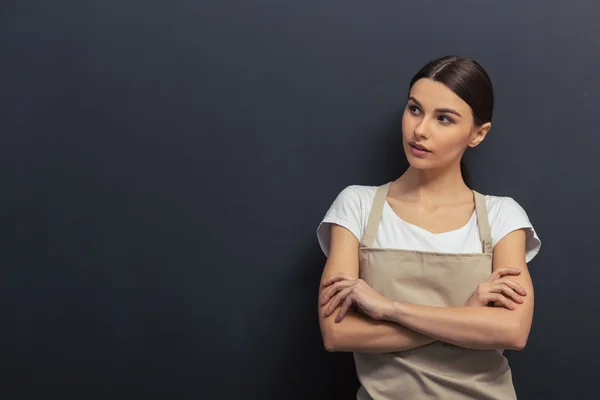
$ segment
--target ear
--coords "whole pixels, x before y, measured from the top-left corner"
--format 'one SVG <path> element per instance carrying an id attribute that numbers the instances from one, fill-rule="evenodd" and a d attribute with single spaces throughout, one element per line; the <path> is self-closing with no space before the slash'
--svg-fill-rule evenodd
<path id="1" fill-rule="evenodd" d="M 481 143 L 484 139 L 491 128 L 491 122 L 487 122 L 478 127 L 476 127 L 476 129 L 473 133 L 470 141 L 468 145 L 470 147 L 475 147 Z"/>

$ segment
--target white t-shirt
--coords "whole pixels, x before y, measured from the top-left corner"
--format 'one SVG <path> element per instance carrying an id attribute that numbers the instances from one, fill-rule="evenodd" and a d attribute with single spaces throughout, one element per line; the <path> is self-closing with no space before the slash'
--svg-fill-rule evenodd
<path id="1" fill-rule="evenodd" d="M 435 234 L 403 220 L 397 215 L 386 200 L 373 248 L 393 248 L 411 250 L 452 253 L 479 253 L 483 251 L 475 211 L 467 224 L 456 230 Z M 317 228 L 317 238 L 323 252 L 327 257 L 329 253 L 331 223 L 335 223 L 349 229 L 360 242 L 364 234 L 377 186 L 350 185 L 341 191 Z M 524 209 L 513 198 L 485 195 L 493 243 L 493 247 L 505 236 L 516 229 L 526 228 L 526 262 L 532 261 L 542 245 Z"/>

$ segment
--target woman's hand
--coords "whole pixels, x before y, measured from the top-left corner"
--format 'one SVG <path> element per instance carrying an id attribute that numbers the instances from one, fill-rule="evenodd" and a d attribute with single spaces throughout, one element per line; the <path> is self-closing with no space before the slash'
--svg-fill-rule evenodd
<path id="1" fill-rule="evenodd" d="M 324 292 L 320 300 L 320 306 L 327 305 L 324 311 L 324 317 L 328 317 L 335 311 L 336 307 L 341 304 L 340 310 L 335 321 L 340 322 L 352 305 L 356 305 L 358 310 L 375 320 L 383 319 L 386 314 L 393 308 L 393 301 L 382 296 L 369 286 L 364 280 L 355 278 L 346 274 L 341 273 L 330 277 L 326 279 L 322 282 L 322 287 L 327 288 Z"/>
<path id="2" fill-rule="evenodd" d="M 510 275 L 519 275 L 521 270 L 513 268 L 502 268 L 493 272 L 488 280 L 480 283 L 475 291 L 465 306 L 488 306 L 491 302 L 495 306 L 504 307 L 513 311 L 516 307 L 516 303 L 520 304 L 524 302 L 521 296 L 525 296 L 527 294 L 525 289 L 517 283 L 503 276 Z"/>

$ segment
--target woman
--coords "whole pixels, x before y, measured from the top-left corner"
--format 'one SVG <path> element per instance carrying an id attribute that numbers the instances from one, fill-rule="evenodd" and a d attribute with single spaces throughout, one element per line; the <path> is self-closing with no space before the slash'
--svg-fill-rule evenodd
<path id="1" fill-rule="evenodd" d="M 492 84 L 485 70 L 473 58 L 445 57 L 426 64 L 412 79 L 402 122 L 403 147 L 410 166 L 398 179 L 378 187 L 354 185 L 345 188 L 337 197 L 317 230 L 320 245 L 328 257 L 319 292 L 319 318 L 324 345 L 328 351 L 353 351 L 361 387 L 357 399 L 516 399 L 510 370 L 503 349 L 521 350 L 525 347 L 532 321 L 534 303 L 533 288 L 527 264 L 539 251 L 541 243 L 523 208 L 513 198 L 484 195 L 470 189 L 462 158 L 467 148 L 479 146 L 491 128 L 493 101 Z"/>

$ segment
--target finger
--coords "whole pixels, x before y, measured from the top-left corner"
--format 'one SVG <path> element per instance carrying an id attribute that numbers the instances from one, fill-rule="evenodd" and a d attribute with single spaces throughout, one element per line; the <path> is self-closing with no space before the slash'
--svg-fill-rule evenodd
<path id="1" fill-rule="evenodd" d="M 519 275 L 521 271 L 517 268 L 508 267 L 506 268 L 500 268 L 493 272 L 490 278 L 494 280 L 500 279 L 504 276 L 509 275 Z"/>
<path id="2" fill-rule="evenodd" d="M 356 279 L 356 278 L 344 273 L 339 273 L 324 279 L 321 283 L 321 286 L 327 286 L 332 284 L 333 283 L 343 280 L 352 280 Z"/>
<path id="3" fill-rule="evenodd" d="M 496 302 L 501 304 L 506 308 L 511 310 L 515 310 L 516 308 L 515 304 L 509 299 L 501 294 L 495 293 L 490 293 L 487 297 L 487 301 L 490 302 Z"/>
<path id="4" fill-rule="evenodd" d="M 521 285 L 514 281 L 507 278 L 502 278 L 492 282 L 492 284 L 501 283 L 508 285 L 510 287 L 518 293 L 524 296 L 528 293 L 527 292 Z"/>
<path id="5" fill-rule="evenodd" d="M 336 294 L 331 300 L 325 309 L 324 313 L 324 317 L 327 317 L 331 315 L 337 307 L 352 291 L 353 287 L 348 287 Z"/>
<path id="6" fill-rule="evenodd" d="M 354 281 L 349 280 L 345 280 L 343 281 L 339 281 L 331 285 L 323 294 L 321 298 L 320 303 L 322 305 L 326 304 L 335 294 L 344 288 L 354 284 L 356 282 Z"/>
<path id="7" fill-rule="evenodd" d="M 507 297 L 520 304 L 524 302 L 523 298 L 516 293 L 515 290 L 504 284 L 496 284 L 490 286 L 490 291 L 493 292 L 497 293 L 504 294 L 505 297 Z"/>
<path id="8" fill-rule="evenodd" d="M 488 280 L 490 281 L 499 279 L 504 276 L 509 275 L 519 275 L 521 271 L 516 268 L 512 268 L 508 267 L 510 268 L 501 268 L 493 272 Z"/>
<path id="9" fill-rule="evenodd" d="M 336 274 L 328 277 L 322 280 L 321 285 L 322 286 L 328 286 L 336 282 L 344 280 L 347 280 L 347 275 L 342 273 L 338 274 Z"/>
<path id="10" fill-rule="evenodd" d="M 353 295 L 351 294 L 347 296 L 346 296 L 338 314 L 335 321 L 340 322 L 344 317 L 350 307 L 352 306 L 353 302 Z"/>
<path id="11" fill-rule="evenodd" d="M 324 312 L 324 317 L 328 317 L 333 314 L 336 309 L 345 299 L 352 291 L 354 287 L 348 287 L 337 293 L 329 302 L 326 306 Z"/>

